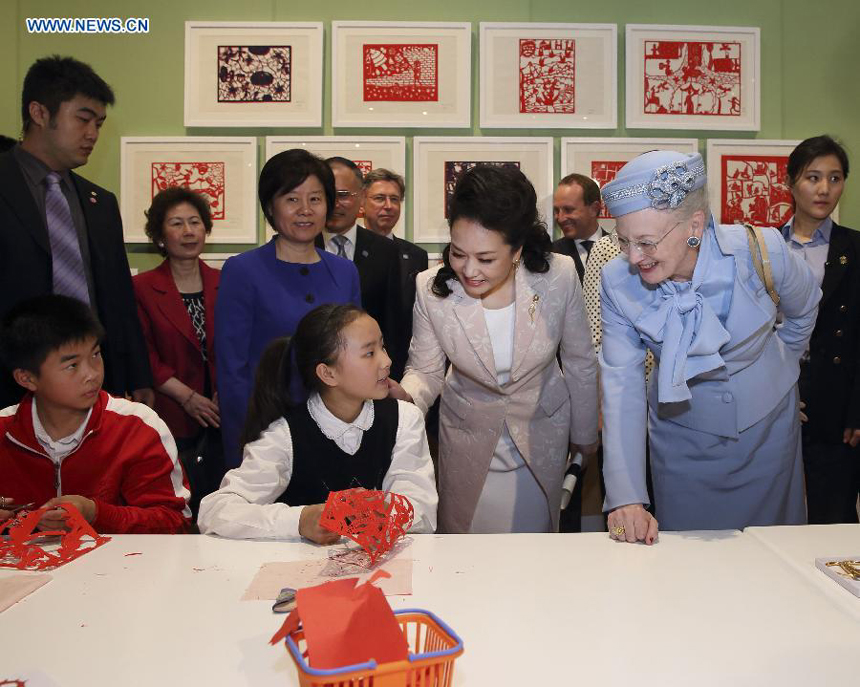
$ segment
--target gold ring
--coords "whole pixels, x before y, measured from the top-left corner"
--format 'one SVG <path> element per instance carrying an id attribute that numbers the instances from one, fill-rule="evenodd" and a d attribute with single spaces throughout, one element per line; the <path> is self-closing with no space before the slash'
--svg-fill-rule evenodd
<path id="1" fill-rule="evenodd" d="M 619 537 L 625 534 L 625 528 L 622 524 L 621 526 L 617 526 L 612 529 L 612 532 L 614 535 Z"/>

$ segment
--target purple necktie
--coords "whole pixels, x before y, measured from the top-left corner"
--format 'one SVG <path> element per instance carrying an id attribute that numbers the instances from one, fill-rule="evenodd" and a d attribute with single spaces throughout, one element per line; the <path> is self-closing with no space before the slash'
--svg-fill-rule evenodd
<path id="1" fill-rule="evenodd" d="M 69 204 L 60 187 L 60 175 L 51 171 L 45 178 L 46 190 L 45 200 L 47 225 L 51 250 L 53 270 L 53 292 L 75 298 L 89 304 L 90 300 L 78 236 L 73 221 Z"/>

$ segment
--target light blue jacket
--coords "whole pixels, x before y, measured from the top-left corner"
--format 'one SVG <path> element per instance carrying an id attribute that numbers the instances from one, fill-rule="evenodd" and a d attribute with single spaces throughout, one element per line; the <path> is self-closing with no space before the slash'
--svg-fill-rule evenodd
<path id="1" fill-rule="evenodd" d="M 701 454 L 720 437 L 734 438 L 766 416 L 798 381 L 799 362 L 814 328 L 821 291 L 810 269 L 789 250 L 777 230 L 764 229 L 776 290 L 781 300 L 777 309 L 754 269 L 744 226 L 714 224 L 713 217 L 706 231 L 691 283 L 664 282 L 655 286 L 642 283 L 637 270 L 621 257 L 604 266 L 601 277 L 601 310 L 603 342 L 600 358 L 604 436 L 604 470 L 607 510 L 630 503 L 648 503 L 645 481 L 645 451 L 647 408 L 651 407 L 651 422 L 670 422 L 702 432 Z M 646 393 L 644 378 L 645 348 L 652 350 L 657 363 Z"/>

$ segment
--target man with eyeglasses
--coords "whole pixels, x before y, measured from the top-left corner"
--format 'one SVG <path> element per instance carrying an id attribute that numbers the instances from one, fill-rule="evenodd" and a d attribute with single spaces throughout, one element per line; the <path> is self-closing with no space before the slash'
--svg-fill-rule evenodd
<path id="1" fill-rule="evenodd" d="M 394 243 L 356 223 L 364 198 L 362 173 L 354 162 L 344 157 L 331 157 L 326 160 L 334 173 L 336 193 L 336 205 L 326 224 L 326 228 L 317 239 L 317 245 L 329 252 L 354 262 L 359 274 L 362 306 L 379 324 L 392 362 L 391 377 L 400 380 L 408 351 L 403 349 L 400 321 L 400 272 L 397 251 Z"/>

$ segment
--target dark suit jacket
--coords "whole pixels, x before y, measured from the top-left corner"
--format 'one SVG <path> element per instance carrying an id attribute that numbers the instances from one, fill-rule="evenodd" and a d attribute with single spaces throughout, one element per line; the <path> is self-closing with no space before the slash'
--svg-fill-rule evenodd
<path id="1" fill-rule="evenodd" d="M 114 194 L 71 172 L 85 219 L 98 315 L 107 335 L 102 348 L 105 370 L 104 388 L 112 394 L 122 395 L 135 389 L 149 387 L 152 383 L 147 351 L 138 320 L 129 267 L 124 245 L 121 220 Z M 45 219 L 40 214 L 20 168 L 11 151 L 0 154 L 0 317 L 4 317 L 13 306 L 26 299 L 51 292 L 53 287 L 51 252 Z M 6 372 L 0 375 L 0 403 L 4 406 L 19 402 L 22 391 Z"/>
<path id="2" fill-rule="evenodd" d="M 584 278 L 585 266 L 580 257 L 574 239 L 563 237 L 552 243 L 552 251 L 556 253 L 567 255 L 573 259 L 581 285 Z M 607 232 L 601 228 L 598 232 L 594 240 L 595 242 L 607 234 Z"/>
<path id="3" fill-rule="evenodd" d="M 416 278 L 417 274 L 429 268 L 428 252 L 413 243 L 394 236 L 393 241 L 397 249 L 400 273 L 401 324 L 396 350 L 403 357 L 393 361 L 392 368 L 392 376 L 398 379 L 402 377 L 405 366 L 412 335 L 412 318 L 416 292 Z"/>
<path id="4" fill-rule="evenodd" d="M 149 352 L 149 359 L 152 370 L 154 386 L 158 387 L 173 376 L 201 395 L 205 395 L 205 372 L 200 343 L 190 317 L 170 271 L 169 263 L 166 259 L 159 267 L 135 276 L 133 282 L 139 317 Z M 209 267 L 200 259 L 199 264 L 203 285 L 208 374 L 210 381 L 210 399 L 216 391 L 215 360 L 215 307 L 220 271 Z M 155 410 L 166 423 L 175 437 L 192 437 L 199 433 L 201 426 L 182 409 L 181 405 L 168 396 L 156 390 Z"/>
<path id="5" fill-rule="evenodd" d="M 401 351 L 403 334 L 398 331 L 401 325 L 400 284 L 400 273 L 397 249 L 391 241 L 361 226 L 357 226 L 354 260 L 359 276 L 362 306 L 378 323 L 384 337 L 389 354 L 392 359 L 392 377 L 399 378 L 396 374 L 395 363 L 402 358 L 404 362 L 408 351 Z M 323 238 L 321 234 L 317 239 L 317 247 L 324 248 Z"/>
<path id="6" fill-rule="evenodd" d="M 804 426 L 804 434 L 822 442 L 841 443 L 844 428 L 860 428 L 860 233 L 842 226 L 833 224 L 822 286 L 823 293 L 819 306 L 819 311 L 810 341 L 810 360 L 802 366 L 800 389 L 801 400 L 806 403 L 805 412 L 809 420 Z"/>

